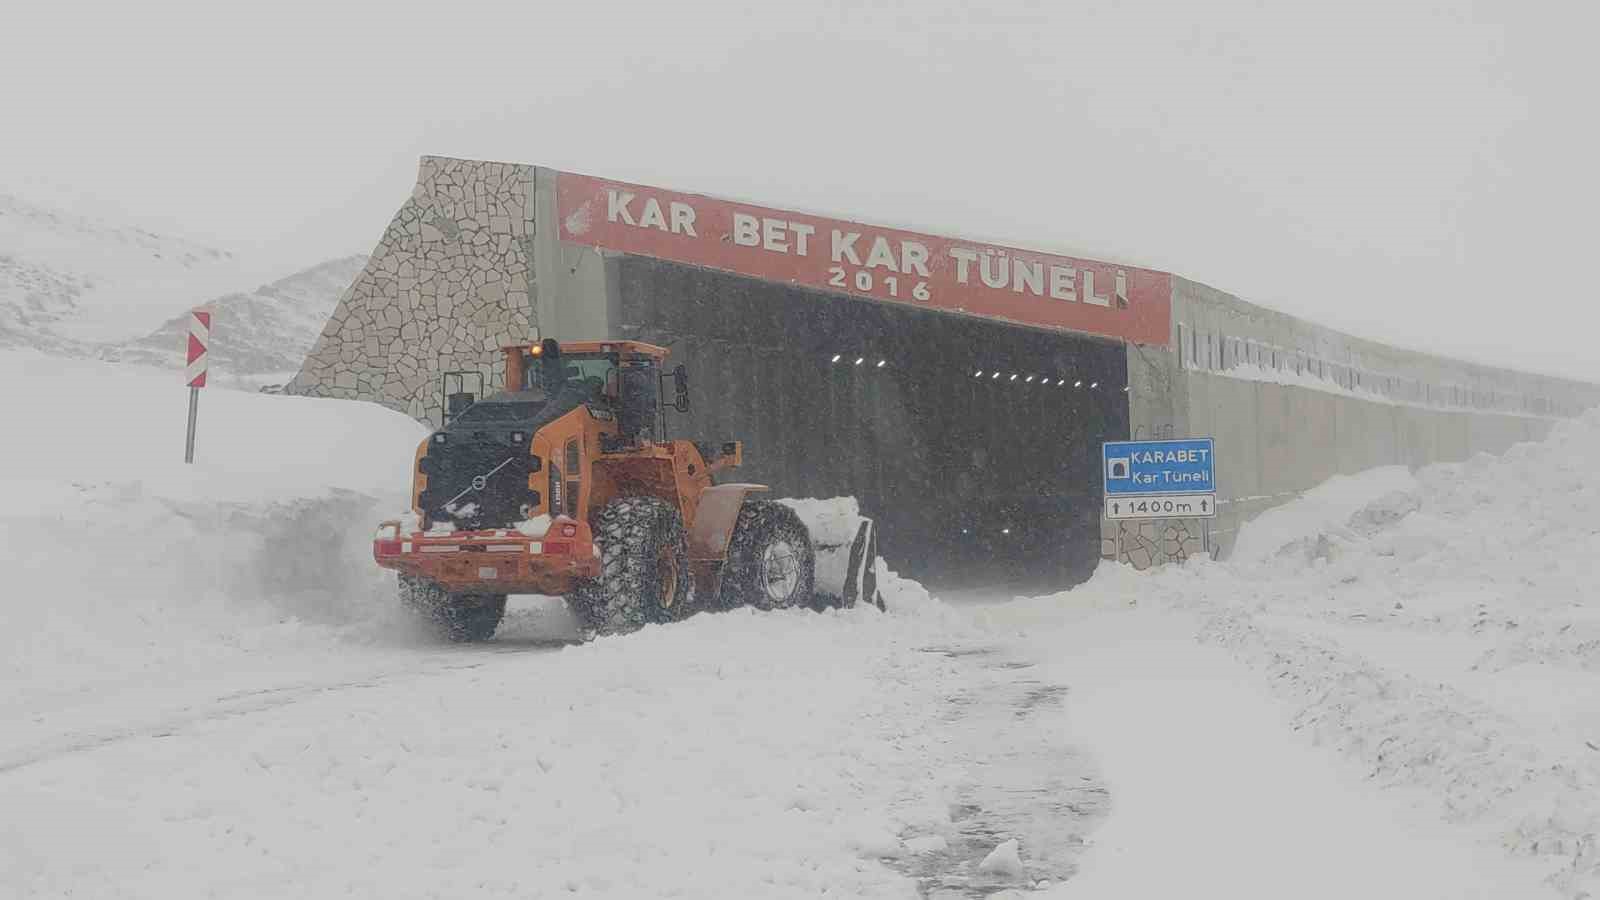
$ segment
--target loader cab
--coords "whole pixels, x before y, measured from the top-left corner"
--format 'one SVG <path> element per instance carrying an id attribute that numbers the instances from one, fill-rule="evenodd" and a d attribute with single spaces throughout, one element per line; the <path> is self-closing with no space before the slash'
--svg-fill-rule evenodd
<path id="1" fill-rule="evenodd" d="M 540 393 L 546 396 L 555 396 L 570 388 L 579 390 L 591 399 L 598 402 L 614 402 L 618 396 L 616 388 L 618 359 L 616 354 L 561 354 L 557 351 L 546 355 L 540 347 L 522 349 L 522 369 L 520 378 L 507 380 L 508 389 Z"/>
<path id="2" fill-rule="evenodd" d="M 625 446 L 666 439 L 664 422 L 661 417 L 662 371 L 667 349 L 634 341 L 561 343 L 549 338 L 536 345 L 506 347 L 506 387 L 519 393 L 544 398 L 575 395 L 594 410 L 614 416 L 618 424 L 618 440 Z M 671 375 L 675 391 L 673 407 L 681 411 L 688 411 L 687 374 L 680 365 Z"/>

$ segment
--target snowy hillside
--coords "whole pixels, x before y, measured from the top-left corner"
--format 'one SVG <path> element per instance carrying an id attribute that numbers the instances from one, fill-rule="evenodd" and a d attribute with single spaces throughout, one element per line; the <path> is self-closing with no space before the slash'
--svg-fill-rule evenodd
<path id="1" fill-rule="evenodd" d="M 129 226 L 88 218 L 30 202 L 12 194 L 0 193 L 0 341 L 22 346 L 39 333 L 81 341 L 121 337 L 141 330 L 141 321 L 152 324 L 185 304 L 238 286 L 246 268 L 230 252 Z"/>
<path id="2" fill-rule="evenodd" d="M 224 374 L 277 376 L 284 382 L 296 372 L 312 348 L 339 296 L 356 279 L 366 263 L 366 256 L 350 256 L 321 264 L 244 293 L 229 293 L 206 303 L 214 311 L 211 365 Z M 103 359 L 181 368 L 190 318 L 185 310 L 144 337 L 100 348 L 96 356 Z"/>
<path id="3" fill-rule="evenodd" d="M 285 275 L 283 270 L 227 251 L 137 227 L 74 214 L 0 192 L 0 347 L 28 347 L 64 355 L 174 366 L 183 349 L 187 309 L 200 304 L 214 305 L 219 318 L 213 362 L 219 376 L 278 375 L 298 369 L 342 291 L 353 281 L 365 258 L 344 257 Z"/>
<path id="4" fill-rule="evenodd" d="M 950 605 L 885 572 L 888 610 L 728 612 L 577 646 L 559 600 L 518 597 L 493 642 L 442 647 L 412 630 L 369 552 L 373 524 L 403 508 L 420 424 L 372 404 L 206 389 L 195 466 L 181 463 L 185 392 L 166 371 L 0 350 L 0 374 L 23 404 L 13 415 L 51 427 L 0 445 L 0 566 L 0 684 L 0 896 L 301 896 L 886 897 L 1575 898 L 1599 888 L 1593 835 L 1600 832 L 1600 604 L 1592 590 L 1600 483 L 1583 465 L 1600 456 L 1600 413 L 1560 427 L 1548 443 L 1414 473 L 1389 468 L 1337 480 L 1248 526 L 1237 558 L 1141 574 L 1108 564 L 1081 588 L 1055 596 Z"/>

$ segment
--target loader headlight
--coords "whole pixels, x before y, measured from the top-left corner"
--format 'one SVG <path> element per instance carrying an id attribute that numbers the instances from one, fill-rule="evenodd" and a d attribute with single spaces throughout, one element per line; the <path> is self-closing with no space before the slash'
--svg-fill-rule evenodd
<path id="1" fill-rule="evenodd" d="M 441 432 L 436 433 L 432 436 L 432 440 L 434 443 L 441 444 L 445 443 L 447 439 L 446 433 L 441 431 Z"/>
<path id="2" fill-rule="evenodd" d="M 512 442 L 516 444 L 520 444 L 524 442 L 526 436 L 524 432 L 518 431 L 514 431 L 511 435 Z"/>

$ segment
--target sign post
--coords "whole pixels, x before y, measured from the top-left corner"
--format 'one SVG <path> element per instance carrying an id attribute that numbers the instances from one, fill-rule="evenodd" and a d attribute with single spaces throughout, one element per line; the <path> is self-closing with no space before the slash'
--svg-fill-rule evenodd
<path id="1" fill-rule="evenodd" d="M 210 335 L 211 311 L 197 308 L 191 311 L 187 348 L 187 359 L 185 377 L 190 390 L 187 432 L 185 448 L 185 463 L 193 463 L 199 389 L 205 387 L 208 367 L 207 353 Z"/>
<path id="2" fill-rule="evenodd" d="M 1213 438 L 1182 440 L 1105 442 L 1103 446 L 1103 471 L 1106 518 L 1112 520 L 1133 519 L 1188 518 L 1210 519 L 1216 517 L 1216 482 Z"/>

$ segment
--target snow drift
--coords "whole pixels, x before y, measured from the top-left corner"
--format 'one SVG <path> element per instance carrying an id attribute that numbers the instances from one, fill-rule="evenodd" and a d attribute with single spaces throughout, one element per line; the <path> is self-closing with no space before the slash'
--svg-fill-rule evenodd
<path id="1" fill-rule="evenodd" d="M 305 626 L 332 626 L 372 619 L 383 581 L 365 564 L 370 534 L 353 523 L 370 521 L 404 489 L 421 425 L 376 405 L 274 397 L 211 388 L 202 393 L 195 465 L 182 464 L 186 393 L 178 374 L 15 352 L 0 354 L 0 379 L 19 385 L 17 421 L 29 424 L 0 448 L 0 489 L 10 501 L 0 513 L 0 529 L 9 586 L 0 614 L 0 670 L 13 685 L 34 678 L 65 691 L 82 679 L 111 681 L 162 664 L 168 647 L 211 657 L 267 640 L 305 641 Z"/>
<path id="2" fill-rule="evenodd" d="M 1418 470 L 1384 469 L 1335 480 L 1244 526 L 1234 558 L 1220 564 L 1206 561 L 1139 574 L 1108 564 L 1077 592 L 1017 604 L 1004 621 L 1060 622 L 1096 609 L 1146 607 L 1197 616 L 1197 636 L 1260 672 L 1275 694 L 1288 704 L 1293 729 L 1343 756 L 1366 781 L 1422 799 L 1446 821 L 1493 835 L 1493 842 L 1514 855 L 1544 861 L 1548 884 L 1575 898 L 1600 888 L 1600 607 L 1593 588 L 1600 542 L 1600 479 L 1591 468 L 1600 455 L 1600 411 L 1558 425 L 1545 442 L 1519 444 L 1500 457 L 1484 455 Z"/>

